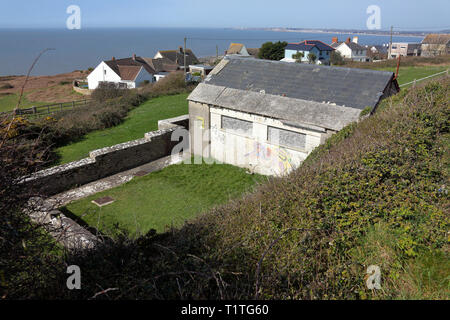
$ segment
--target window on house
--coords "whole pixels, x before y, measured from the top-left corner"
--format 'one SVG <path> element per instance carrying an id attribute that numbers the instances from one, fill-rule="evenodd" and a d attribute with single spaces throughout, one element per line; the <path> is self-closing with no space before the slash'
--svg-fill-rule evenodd
<path id="1" fill-rule="evenodd" d="M 224 129 L 241 134 L 250 135 L 252 134 L 253 127 L 253 123 L 252 122 L 239 119 L 225 116 L 221 116 L 221 125 L 222 129 Z"/>
<path id="2" fill-rule="evenodd" d="M 104 73 L 106 76 L 106 70 L 105 68 Z"/>
<path id="3" fill-rule="evenodd" d="M 268 126 L 268 141 L 272 143 L 289 147 L 300 149 L 305 149 L 306 141 L 306 136 L 305 134 L 292 131 Z"/>

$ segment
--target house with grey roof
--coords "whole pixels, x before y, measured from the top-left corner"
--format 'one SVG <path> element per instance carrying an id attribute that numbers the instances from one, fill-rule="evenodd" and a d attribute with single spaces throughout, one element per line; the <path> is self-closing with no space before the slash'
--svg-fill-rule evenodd
<path id="1" fill-rule="evenodd" d="M 310 60 L 309 56 L 310 54 L 315 56 L 315 63 L 320 64 L 329 64 L 331 52 L 335 49 L 329 45 L 318 40 L 305 40 L 298 43 L 289 43 L 285 48 L 285 56 L 281 61 L 288 62 L 295 62 L 298 60 L 294 58 L 294 54 L 302 53 L 303 55 L 300 61 L 303 62 L 309 62 Z"/>
<path id="2" fill-rule="evenodd" d="M 358 38 L 356 35 L 351 41 L 349 37 L 345 42 L 339 42 L 337 37 L 333 38 L 331 46 L 344 58 L 349 60 L 363 62 L 368 61 L 367 52 L 367 48 L 358 44 Z"/>
<path id="3" fill-rule="evenodd" d="M 429 34 L 421 41 L 421 46 L 422 56 L 431 57 L 441 55 L 450 54 L 450 34 Z"/>
<path id="4" fill-rule="evenodd" d="M 315 65 L 233 57 L 225 57 L 209 74 L 188 97 L 189 111 L 190 150 L 192 154 L 247 168 L 257 173 L 269 175 L 282 175 L 299 166 L 312 150 L 321 144 L 330 136 L 349 124 L 358 120 L 363 110 L 373 112 L 382 99 L 398 92 L 399 87 L 392 72 Z"/>
<path id="5" fill-rule="evenodd" d="M 198 64 L 199 62 L 197 58 L 191 49 L 188 49 L 184 50 L 181 46 L 176 50 L 165 50 L 159 51 L 155 54 L 154 59 L 165 58 L 176 64 L 182 69 L 184 69 L 184 60 L 186 57 L 186 68 L 190 65 Z"/>

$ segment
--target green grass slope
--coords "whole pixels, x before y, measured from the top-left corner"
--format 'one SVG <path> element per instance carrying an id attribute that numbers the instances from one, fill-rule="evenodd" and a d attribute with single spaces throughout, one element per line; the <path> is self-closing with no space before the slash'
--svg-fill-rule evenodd
<path id="1" fill-rule="evenodd" d="M 118 125 L 110 128 L 94 131 L 86 134 L 82 140 L 61 147 L 56 150 L 60 157 L 58 164 L 62 164 L 88 157 L 90 151 L 136 139 L 143 138 L 145 133 L 158 129 L 157 121 L 159 120 L 179 116 L 188 113 L 188 104 L 186 99 L 189 94 L 177 94 L 151 99 L 131 111 L 124 121 Z"/>
<path id="2" fill-rule="evenodd" d="M 313 153 L 302 166 L 286 177 L 272 179 L 252 193 L 202 215 L 181 228 L 159 235 L 152 232 L 134 241 L 123 239 L 89 252 L 69 256 L 66 263 L 79 265 L 83 273 L 83 289 L 76 292 L 60 289 L 61 294 L 75 298 L 90 297 L 100 288 L 120 288 L 107 294 L 109 298 L 204 299 L 421 299 L 449 299 L 449 163 L 449 80 L 441 80 L 411 90 L 385 101 L 374 115 L 338 133 Z M 366 287 L 367 267 L 377 265 L 381 272 L 381 290 L 371 290 Z"/>

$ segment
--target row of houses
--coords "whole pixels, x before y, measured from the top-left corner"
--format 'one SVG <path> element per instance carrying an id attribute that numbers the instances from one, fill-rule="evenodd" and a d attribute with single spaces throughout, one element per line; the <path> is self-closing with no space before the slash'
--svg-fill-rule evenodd
<path id="1" fill-rule="evenodd" d="M 113 83 L 120 88 L 126 88 L 130 89 L 135 88 L 146 82 L 155 82 L 172 72 L 186 69 L 193 65 L 197 65 L 199 61 L 191 49 L 186 49 L 186 53 L 182 47 L 177 50 L 158 51 L 153 58 L 141 57 L 134 54 L 130 58 L 117 59 L 113 56 L 111 60 L 101 62 L 87 77 L 89 90 L 96 89 L 100 83 Z M 184 63 L 186 57 L 186 66 Z"/>
<path id="2" fill-rule="evenodd" d="M 450 34 L 428 34 L 422 41 L 421 43 L 413 43 L 397 42 L 393 43 L 389 53 L 389 58 L 396 58 L 400 56 L 419 56 L 430 57 L 447 54 L 450 54 Z"/>
<path id="3" fill-rule="evenodd" d="M 281 61 L 290 62 L 296 62 L 299 60 L 302 62 L 310 62 L 310 54 L 313 54 L 315 58 L 314 62 L 318 64 L 330 64 L 331 52 L 336 51 L 345 59 L 360 62 L 369 61 L 375 58 L 396 58 L 399 56 L 424 56 L 429 57 L 446 54 L 450 53 L 450 34 L 429 34 L 423 39 L 421 43 L 393 43 L 389 50 L 389 45 L 381 46 L 364 46 L 359 44 L 357 35 L 352 39 L 348 38 L 344 41 L 340 42 L 337 37 L 333 37 L 330 45 L 318 40 L 307 40 L 297 43 L 289 43 L 285 49 L 285 57 Z M 297 58 L 299 53 L 301 53 L 301 59 Z"/>

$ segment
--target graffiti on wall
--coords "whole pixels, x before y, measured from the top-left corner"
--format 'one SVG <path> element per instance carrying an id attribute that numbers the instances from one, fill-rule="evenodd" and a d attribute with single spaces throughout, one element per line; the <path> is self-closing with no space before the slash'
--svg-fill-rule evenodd
<path id="1" fill-rule="evenodd" d="M 273 171 L 277 171 L 275 168 L 279 168 L 278 169 L 278 173 L 283 174 L 288 173 L 293 167 L 292 159 L 290 154 L 285 148 L 268 145 L 255 141 L 253 141 L 249 152 L 245 153 L 244 157 L 248 159 L 252 159 L 256 161 L 256 165 L 267 166 L 271 166 Z"/>

